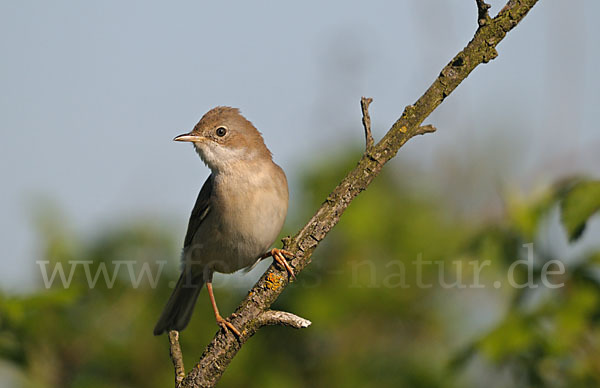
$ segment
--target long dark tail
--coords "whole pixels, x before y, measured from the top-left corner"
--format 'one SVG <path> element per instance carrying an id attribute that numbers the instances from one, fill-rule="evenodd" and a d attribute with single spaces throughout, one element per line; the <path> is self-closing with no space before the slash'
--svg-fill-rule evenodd
<path id="1" fill-rule="evenodd" d="M 189 281 L 187 276 L 191 276 L 190 272 L 184 270 L 181 275 L 154 329 L 154 335 L 159 335 L 166 331 L 174 330 L 181 331 L 186 327 L 190 320 L 199 294 L 204 284 L 201 277 L 196 277 Z"/>

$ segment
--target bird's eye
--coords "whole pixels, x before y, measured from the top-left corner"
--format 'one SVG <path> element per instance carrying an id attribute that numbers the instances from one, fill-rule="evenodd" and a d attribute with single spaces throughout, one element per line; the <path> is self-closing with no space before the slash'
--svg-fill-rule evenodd
<path id="1" fill-rule="evenodd" d="M 222 137 L 226 135 L 227 131 L 228 130 L 224 127 L 218 127 L 216 130 L 216 132 L 217 136 Z"/>

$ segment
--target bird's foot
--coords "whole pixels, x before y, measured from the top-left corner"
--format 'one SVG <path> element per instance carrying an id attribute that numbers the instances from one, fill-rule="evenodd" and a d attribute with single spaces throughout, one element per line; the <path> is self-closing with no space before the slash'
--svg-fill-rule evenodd
<path id="1" fill-rule="evenodd" d="M 241 333 L 235 328 L 235 326 L 219 315 L 216 318 L 217 323 L 226 333 L 229 329 L 230 330 L 239 338 L 241 337 Z"/>
<path id="2" fill-rule="evenodd" d="M 295 256 L 290 252 L 282 249 L 274 248 L 272 250 L 266 253 L 263 257 L 264 258 L 271 256 L 281 267 L 285 269 L 295 281 L 296 277 L 291 267 L 288 263 L 284 255 L 289 256 L 293 258 Z"/>

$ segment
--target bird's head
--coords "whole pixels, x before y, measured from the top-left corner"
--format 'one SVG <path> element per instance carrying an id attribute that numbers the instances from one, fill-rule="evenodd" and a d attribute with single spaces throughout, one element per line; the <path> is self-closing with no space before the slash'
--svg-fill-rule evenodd
<path id="1" fill-rule="evenodd" d="M 260 133 L 251 122 L 241 115 L 239 109 L 228 107 L 216 107 L 206 113 L 196 125 L 191 132 L 175 137 L 175 141 L 192 142 L 201 158 L 212 171 L 220 171 L 241 162 L 247 162 L 265 159 L 271 160 L 271 153 L 267 148 Z"/>

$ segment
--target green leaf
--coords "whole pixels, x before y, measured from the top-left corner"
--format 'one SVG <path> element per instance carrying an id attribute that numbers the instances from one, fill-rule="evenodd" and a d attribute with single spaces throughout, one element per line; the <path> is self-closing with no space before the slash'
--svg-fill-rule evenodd
<path id="1" fill-rule="evenodd" d="M 585 228 L 587 220 L 600 209 L 600 181 L 583 181 L 574 185 L 566 194 L 562 202 L 561 210 L 562 214 L 562 222 L 567 232 L 570 242 L 578 239 L 582 234 Z"/>

